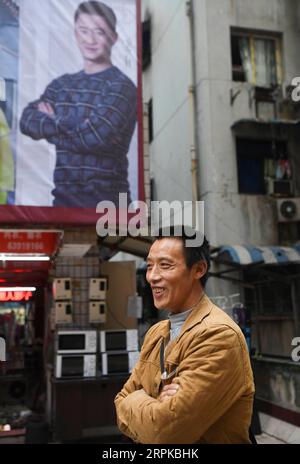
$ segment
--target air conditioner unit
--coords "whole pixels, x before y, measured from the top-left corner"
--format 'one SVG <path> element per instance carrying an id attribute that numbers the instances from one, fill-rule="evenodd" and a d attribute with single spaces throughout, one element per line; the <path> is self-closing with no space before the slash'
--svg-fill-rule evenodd
<path id="1" fill-rule="evenodd" d="M 277 206 L 278 222 L 285 222 L 300 221 L 300 198 L 289 198 L 285 199 L 278 199 L 277 202 Z"/>
<path id="2" fill-rule="evenodd" d="M 89 322 L 92 323 L 106 323 L 107 306 L 105 301 L 93 301 L 89 303 Z"/>
<path id="3" fill-rule="evenodd" d="M 59 279 L 54 279 L 53 284 L 53 296 L 54 300 L 62 301 L 65 300 L 71 300 L 72 298 L 72 282 L 70 278 L 57 278 Z"/>
<path id="4" fill-rule="evenodd" d="M 290 197 L 293 193 L 293 184 L 291 180 L 283 180 L 279 179 L 267 178 L 266 181 L 266 190 L 267 194 L 271 195 L 282 196 Z"/>
<path id="5" fill-rule="evenodd" d="M 56 302 L 55 307 L 55 322 L 56 324 L 65 323 L 71 323 L 73 322 L 72 311 L 72 306 L 71 302 Z"/>
<path id="6" fill-rule="evenodd" d="M 106 298 L 107 287 L 108 279 L 105 277 L 101 278 L 94 278 L 90 279 L 89 288 L 89 299 L 92 300 L 105 300 Z"/>

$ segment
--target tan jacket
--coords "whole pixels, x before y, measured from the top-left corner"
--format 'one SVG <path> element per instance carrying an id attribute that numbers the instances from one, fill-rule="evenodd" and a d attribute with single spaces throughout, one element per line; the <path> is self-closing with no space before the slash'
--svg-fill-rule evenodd
<path id="1" fill-rule="evenodd" d="M 169 321 L 162 321 L 150 328 L 146 335 L 139 360 L 129 379 L 115 399 L 118 424 L 120 431 L 138 443 L 150 444 L 237 443 L 250 443 L 248 434 L 252 413 L 254 390 L 253 376 L 245 339 L 240 329 L 229 316 L 211 302 L 206 295 L 189 315 L 182 328 L 180 335 L 167 347 L 165 360 L 169 373 L 177 366 L 175 378 L 180 387 L 176 395 L 161 403 L 156 399 L 161 391 L 160 348 L 162 337 L 167 338 L 169 330 Z"/>

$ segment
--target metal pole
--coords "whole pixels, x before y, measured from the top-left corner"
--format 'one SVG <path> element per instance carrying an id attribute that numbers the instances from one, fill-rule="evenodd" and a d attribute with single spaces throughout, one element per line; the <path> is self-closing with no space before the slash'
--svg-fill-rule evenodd
<path id="1" fill-rule="evenodd" d="M 296 280 L 292 280 L 291 286 L 291 290 L 292 304 L 294 320 L 295 332 L 296 336 L 299 336 L 300 334 L 300 326 L 299 309 L 299 305 L 297 297 L 297 291 Z"/>
<path id="2" fill-rule="evenodd" d="M 261 338 L 259 321 L 260 307 L 261 302 L 260 293 L 260 287 L 255 286 L 254 289 L 254 295 L 256 311 L 256 324 L 257 344 L 257 350 L 260 355 L 261 352 Z"/>
<path id="3" fill-rule="evenodd" d="M 186 9 L 189 22 L 189 39 L 190 73 L 190 81 L 188 90 L 190 107 L 190 127 L 191 131 L 190 140 L 191 138 L 190 147 L 191 166 L 192 182 L 192 199 L 194 203 L 199 200 L 199 182 L 198 161 L 199 145 L 198 141 L 197 118 L 196 86 L 196 72 L 195 49 L 195 39 L 194 16 L 194 4 L 193 0 L 186 1 Z"/>

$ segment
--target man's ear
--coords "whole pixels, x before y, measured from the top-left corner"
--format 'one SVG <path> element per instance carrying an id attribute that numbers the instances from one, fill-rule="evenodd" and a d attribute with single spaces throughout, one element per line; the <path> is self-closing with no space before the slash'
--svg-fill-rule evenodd
<path id="1" fill-rule="evenodd" d="M 194 276 L 196 280 L 198 280 L 206 274 L 207 270 L 207 265 L 206 261 L 202 260 L 195 263 L 194 264 Z"/>
<path id="2" fill-rule="evenodd" d="M 111 45 L 114 46 L 118 40 L 119 38 L 118 34 L 115 32 L 111 35 Z"/>

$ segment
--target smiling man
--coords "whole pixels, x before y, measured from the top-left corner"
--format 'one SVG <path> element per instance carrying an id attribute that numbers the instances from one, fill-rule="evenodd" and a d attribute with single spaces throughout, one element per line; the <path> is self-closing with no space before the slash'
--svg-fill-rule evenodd
<path id="1" fill-rule="evenodd" d="M 186 247 L 188 236 L 174 237 L 174 230 L 167 238 L 161 234 L 152 245 L 147 260 L 147 279 L 152 289 L 155 306 L 159 310 L 164 309 L 169 311 L 169 320 L 162 321 L 150 328 L 145 338 L 140 358 L 129 379 L 115 399 L 118 424 L 121 431 L 135 442 L 150 444 L 237 443 L 235 444 L 250 443 L 249 434 L 252 412 L 254 389 L 253 377 L 245 339 L 239 327 L 219 308 L 215 306 L 205 294 L 204 289 L 210 264 L 209 253 L 209 245 L 205 237 L 201 247 Z"/>
<path id="2" fill-rule="evenodd" d="M 75 38 L 83 59 L 83 70 L 75 74 L 66 74 L 51 82 L 39 100 L 32 102 L 24 109 L 20 123 L 21 131 L 35 140 L 44 139 L 56 146 L 56 165 L 54 175 L 53 206 L 61 206 L 95 208 L 98 202 L 105 200 L 112 201 L 117 205 L 120 193 L 127 193 L 130 202 L 130 191 L 128 179 L 128 162 L 127 155 L 136 124 L 137 108 L 137 89 L 131 80 L 119 69 L 113 65 L 111 58 L 112 49 L 118 40 L 116 15 L 112 9 L 104 3 L 96 1 L 88 1 L 80 4 L 75 13 Z"/>

